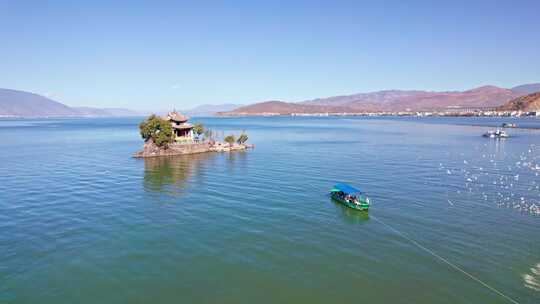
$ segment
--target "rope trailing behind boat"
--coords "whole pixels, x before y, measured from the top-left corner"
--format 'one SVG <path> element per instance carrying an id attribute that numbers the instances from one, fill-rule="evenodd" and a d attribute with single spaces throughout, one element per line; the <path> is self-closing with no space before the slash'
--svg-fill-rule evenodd
<path id="1" fill-rule="evenodd" d="M 420 249 L 428 253 L 451 267 L 467 276 L 473 280 L 479 283 L 490 290 L 514 304 L 520 304 L 517 301 L 504 294 L 500 291 L 486 283 L 481 280 L 475 276 L 469 273 L 460 267 L 454 264 L 443 257 L 439 255 L 432 250 L 422 245 L 413 239 L 389 225 L 384 222 L 376 217 L 372 215 L 370 217 L 383 225 L 403 238 L 407 240 Z"/>

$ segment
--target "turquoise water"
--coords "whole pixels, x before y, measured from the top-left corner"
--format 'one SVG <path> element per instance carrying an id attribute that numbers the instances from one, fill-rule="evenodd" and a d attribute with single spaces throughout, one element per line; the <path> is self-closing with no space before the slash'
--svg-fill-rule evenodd
<path id="1" fill-rule="evenodd" d="M 539 130 L 523 129 L 510 130 L 513 138 L 501 141 L 482 138 L 481 134 L 504 120 L 469 118 L 202 118 L 198 120 L 223 133 L 246 131 L 256 146 L 254 151 L 144 160 L 129 157 L 142 146 L 137 127 L 139 119 L 2 120 L 0 126 L 0 303 L 413 303 L 540 303 L 540 134 Z M 326 194 L 336 180 L 350 183 L 366 191 L 374 202 L 368 216 L 334 203 Z M 517 120 L 518 124 L 540 127 L 540 120 Z"/>

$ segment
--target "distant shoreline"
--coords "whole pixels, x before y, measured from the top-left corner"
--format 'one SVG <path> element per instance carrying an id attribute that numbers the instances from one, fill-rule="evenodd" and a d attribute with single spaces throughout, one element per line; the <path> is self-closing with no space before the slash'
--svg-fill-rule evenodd
<path id="1" fill-rule="evenodd" d="M 465 118 L 475 118 L 481 120 L 484 118 L 488 119 L 492 119 L 496 118 L 501 119 L 520 119 L 534 122 L 538 121 L 540 125 L 540 116 L 481 116 L 459 115 L 377 115 L 355 114 L 341 114 L 337 115 L 333 114 L 309 115 L 298 115 L 282 114 L 280 115 L 225 115 L 203 116 L 206 118 L 230 119 L 239 118 L 270 118 L 274 117 L 279 118 L 343 118 L 351 117 L 378 118 L 416 118 L 420 119 L 431 118 L 437 119 L 438 118 Z M 122 118 L 140 118 L 145 116 L 57 116 L 35 117 L 7 116 L 0 116 L 0 121 L 27 120 L 42 119 L 46 120 L 63 119 L 99 119 Z M 518 126 L 512 129 L 536 130 L 540 130 L 540 126 L 525 126 L 518 124 Z M 494 125 L 458 124 L 454 124 L 450 123 L 450 125 L 457 125 L 498 128 L 503 126 Z"/>
<path id="2" fill-rule="evenodd" d="M 267 117 L 278 116 L 307 117 L 346 116 L 358 116 L 379 117 L 383 116 L 412 117 L 540 117 L 540 112 L 534 111 L 530 112 L 518 111 L 478 111 L 456 112 L 422 111 L 398 111 L 396 112 L 332 112 L 310 113 L 277 113 L 269 112 L 249 113 L 245 112 L 231 113 L 217 113 L 216 116 L 221 117 L 238 117 L 261 116 Z"/>
<path id="3" fill-rule="evenodd" d="M 482 116 L 460 115 L 385 115 L 367 115 L 363 114 L 337 115 L 330 114 L 326 115 L 294 115 L 285 114 L 281 115 L 234 115 L 218 116 L 218 117 L 227 119 L 240 118 L 270 118 L 274 117 L 279 118 L 334 118 L 351 118 L 355 117 L 362 118 L 400 118 L 419 119 L 419 120 L 431 118 L 436 119 L 452 118 L 461 119 L 477 119 L 480 121 L 483 119 L 502 119 L 519 120 L 533 122 L 538 122 L 539 126 L 527 126 L 519 125 L 516 127 L 509 129 L 517 129 L 540 130 L 540 121 L 540 117 L 536 116 Z M 503 128 L 501 125 L 485 125 L 453 123 L 447 123 L 451 125 L 473 126 L 478 127 Z"/>

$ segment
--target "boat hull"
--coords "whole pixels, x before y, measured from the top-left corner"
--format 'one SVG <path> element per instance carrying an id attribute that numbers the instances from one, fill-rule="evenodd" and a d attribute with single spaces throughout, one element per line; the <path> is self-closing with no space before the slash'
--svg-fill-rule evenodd
<path id="1" fill-rule="evenodd" d="M 352 209 L 363 211 L 366 211 L 366 213 L 369 209 L 369 203 L 361 201 L 359 205 L 349 202 L 339 197 L 334 193 L 331 193 L 331 195 L 332 199 Z"/>

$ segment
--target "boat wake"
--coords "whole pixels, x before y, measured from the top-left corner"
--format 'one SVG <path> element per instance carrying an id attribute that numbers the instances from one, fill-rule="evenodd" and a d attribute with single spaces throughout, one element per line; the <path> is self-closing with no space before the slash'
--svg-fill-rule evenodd
<path id="1" fill-rule="evenodd" d="M 530 273 L 523 274 L 524 286 L 533 290 L 538 291 L 540 292 L 540 263 L 539 263 L 534 266 L 530 268 Z"/>

